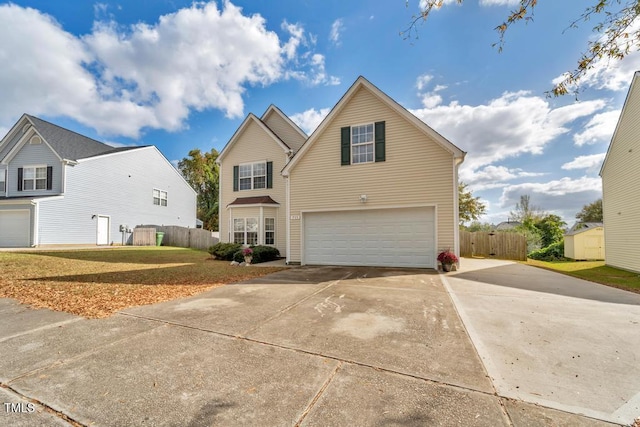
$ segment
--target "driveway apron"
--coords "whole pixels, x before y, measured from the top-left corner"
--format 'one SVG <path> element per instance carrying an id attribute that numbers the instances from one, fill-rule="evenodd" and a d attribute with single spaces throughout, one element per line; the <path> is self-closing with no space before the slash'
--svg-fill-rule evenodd
<path id="1" fill-rule="evenodd" d="M 447 275 L 444 281 L 451 294 L 459 313 L 500 396 L 515 399 L 615 423 L 630 424 L 640 415 L 640 295 L 513 262 L 494 260 L 462 259 L 462 270 Z"/>

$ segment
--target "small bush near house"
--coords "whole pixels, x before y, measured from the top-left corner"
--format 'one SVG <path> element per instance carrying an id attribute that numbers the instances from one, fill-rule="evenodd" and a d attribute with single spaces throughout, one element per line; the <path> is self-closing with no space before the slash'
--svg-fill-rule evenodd
<path id="1" fill-rule="evenodd" d="M 546 247 L 532 252 L 528 254 L 528 257 L 535 260 L 546 261 L 553 261 L 566 259 L 564 257 L 564 241 L 560 241 L 550 245 Z"/>
<path id="2" fill-rule="evenodd" d="M 242 245 L 237 243 L 226 243 L 220 242 L 208 248 L 208 252 L 217 259 L 232 261 L 236 253 L 242 249 Z"/>
<path id="3" fill-rule="evenodd" d="M 252 255 L 252 264 L 254 264 L 271 261 L 278 259 L 280 256 L 278 249 L 268 246 L 258 245 L 260 246 L 249 246 L 253 250 Z M 234 254 L 234 260 L 238 262 L 244 262 L 244 257 L 243 250 L 241 249 Z"/>

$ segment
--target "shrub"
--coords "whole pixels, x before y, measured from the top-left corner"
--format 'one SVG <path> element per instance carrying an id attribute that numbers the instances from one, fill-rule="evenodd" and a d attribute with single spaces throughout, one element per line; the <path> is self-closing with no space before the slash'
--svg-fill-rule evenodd
<path id="1" fill-rule="evenodd" d="M 528 254 L 528 257 L 535 260 L 546 261 L 553 261 L 566 259 L 564 257 L 564 241 L 560 241 L 550 245 L 546 247 L 532 252 Z"/>
<path id="2" fill-rule="evenodd" d="M 278 249 L 268 246 L 258 245 L 260 246 L 250 246 L 250 249 L 252 249 L 252 264 L 254 264 L 271 261 L 278 259 L 280 256 Z M 233 260 L 239 262 L 244 262 L 244 250 L 239 248 L 233 256 Z"/>
<path id="3" fill-rule="evenodd" d="M 226 243 L 220 242 L 208 248 L 208 252 L 216 258 L 229 261 L 233 260 L 235 253 L 242 249 L 242 245 L 237 243 Z"/>

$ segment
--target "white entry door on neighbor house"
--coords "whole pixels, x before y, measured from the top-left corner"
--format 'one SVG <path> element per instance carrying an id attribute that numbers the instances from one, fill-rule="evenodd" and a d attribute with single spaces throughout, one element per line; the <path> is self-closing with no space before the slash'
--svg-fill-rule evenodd
<path id="1" fill-rule="evenodd" d="M 400 208 L 304 213 L 304 232 L 303 241 L 304 263 L 322 265 L 350 265 L 435 268 L 435 207 L 417 207 L 415 208 Z"/>
<path id="2" fill-rule="evenodd" d="M 97 245 L 109 245 L 110 216 L 108 216 L 98 215 L 97 220 Z"/>

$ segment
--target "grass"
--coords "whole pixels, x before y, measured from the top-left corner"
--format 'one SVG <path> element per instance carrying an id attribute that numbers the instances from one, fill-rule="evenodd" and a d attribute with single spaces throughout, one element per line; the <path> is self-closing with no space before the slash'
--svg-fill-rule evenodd
<path id="1" fill-rule="evenodd" d="M 640 274 L 630 272 L 612 267 L 606 266 L 604 261 L 540 261 L 529 259 L 526 264 L 551 270 L 586 280 L 622 289 L 633 292 L 640 293 Z"/>
<path id="2" fill-rule="evenodd" d="M 216 261 L 206 252 L 188 249 L 165 247 L 149 247 L 144 249 L 138 248 L 36 252 L 0 252 L 0 297 L 14 298 L 35 308 L 47 308 L 58 311 L 63 311 L 90 318 L 108 317 L 115 312 L 128 307 L 155 303 L 193 295 L 212 288 L 282 270 L 278 267 L 231 267 L 227 261 Z"/>

